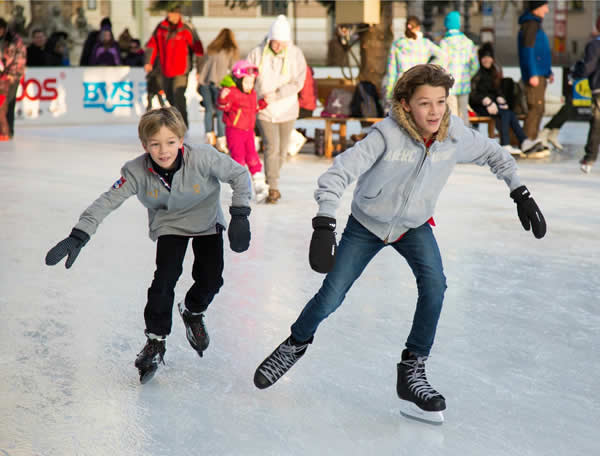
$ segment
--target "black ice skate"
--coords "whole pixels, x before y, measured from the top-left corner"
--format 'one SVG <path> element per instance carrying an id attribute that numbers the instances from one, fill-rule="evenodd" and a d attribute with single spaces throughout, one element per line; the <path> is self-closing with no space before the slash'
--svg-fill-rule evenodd
<path id="1" fill-rule="evenodd" d="M 295 343 L 290 336 L 283 342 L 260 364 L 255 373 L 254 380 L 255 386 L 260 389 L 264 389 L 272 385 L 288 371 L 305 353 L 309 344 L 313 341 L 312 336 L 309 341 L 301 343 Z"/>
<path id="2" fill-rule="evenodd" d="M 193 349 L 196 350 L 201 358 L 203 355 L 203 351 L 207 349 L 210 339 L 203 321 L 204 315 L 203 313 L 195 314 L 191 313 L 185 306 L 184 302 L 180 302 L 178 305 L 179 311 L 186 328 L 186 337 Z"/>
<path id="3" fill-rule="evenodd" d="M 420 420 L 436 424 L 441 424 L 444 420 L 442 411 L 446 408 L 444 397 L 434 389 L 430 385 L 427 380 L 425 370 L 425 362 L 428 357 L 420 356 L 416 356 L 405 349 L 402 354 L 402 360 L 397 366 L 398 373 L 397 386 L 397 393 L 401 400 L 401 413 L 406 416 Z"/>
<path id="4" fill-rule="evenodd" d="M 166 349 L 166 342 L 164 337 L 150 336 L 142 350 L 137 356 L 135 363 L 135 367 L 138 368 L 140 376 L 140 381 L 143 385 L 152 379 L 161 362 L 164 364 L 164 356 Z"/>

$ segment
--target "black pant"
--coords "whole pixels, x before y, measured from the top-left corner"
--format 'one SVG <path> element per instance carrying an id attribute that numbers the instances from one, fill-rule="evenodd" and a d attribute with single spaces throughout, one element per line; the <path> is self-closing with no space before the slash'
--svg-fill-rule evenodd
<path id="1" fill-rule="evenodd" d="M 585 147 L 584 161 L 591 163 L 595 162 L 598 156 L 600 144 L 600 94 L 592 94 L 592 117 L 590 120 L 590 126 L 587 141 Z"/>
<path id="2" fill-rule="evenodd" d="M 574 109 L 571 103 L 568 100 L 561 108 L 543 128 L 550 129 L 560 129 L 564 123 L 573 117 L 575 117 Z"/>
<path id="3" fill-rule="evenodd" d="M 172 310 L 174 299 L 174 289 L 183 269 L 183 263 L 189 239 L 187 236 L 169 235 L 159 236 L 157 243 L 156 268 L 153 281 L 148 291 L 148 300 L 144 312 L 146 331 L 155 335 L 164 336 L 170 334 L 172 323 Z M 194 283 L 187 293 L 185 299 L 186 308 L 195 313 L 205 311 L 223 284 L 222 272 L 224 267 L 223 256 L 223 239 L 221 231 L 219 234 L 192 237 L 192 246 L 194 254 L 194 260 L 192 272 Z"/>
<path id="4" fill-rule="evenodd" d="M 19 81 L 10 87 L 6 102 L 8 103 L 6 117 L 8 124 L 9 134 L 10 138 L 14 136 L 14 132 L 15 112 L 17 91 L 19 86 Z"/>
<path id="5" fill-rule="evenodd" d="M 171 78 L 163 77 L 163 86 L 167 99 L 171 105 L 177 108 L 181 113 L 186 125 L 189 128 L 187 110 L 187 104 L 185 94 L 187 88 L 188 80 L 187 74 L 179 75 Z"/>

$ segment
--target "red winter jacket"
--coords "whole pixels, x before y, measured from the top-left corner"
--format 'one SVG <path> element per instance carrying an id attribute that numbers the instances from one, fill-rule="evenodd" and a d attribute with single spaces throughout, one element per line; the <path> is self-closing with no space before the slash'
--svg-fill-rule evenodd
<path id="1" fill-rule="evenodd" d="M 158 53 L 162 72 L 164 76 L 169 78 L 188 73 L 191 69 L 192 65 L 189 61 L 189 50 L 191 49 L 197 57 L 201 57 L 204 53 L 202 43 L 195 31 L 191 26 L 181 21 L 176 24 L 172 24 L 165 18 L 156 28 L 151 37 L 146 45 L 148 51 L 148 55 L 146 63 L 153 66 Z"/>
<path id="2" fill-rule="evenodd" d="M 268 105 L 263 99 L 257 101 L 257 95 L 255 89 L 249 93 L 245 93 L 233 86 L 231 87 L 222 88 L 217 103 L 217 108 L 224 111 L 223 120 L 226 126 L 233 127 L 247 131 L 254 129 L 256 121 L 256 113 L 264 108 Z M 220 96 L 225 89 L 229 91 L 225 97 Z"/>

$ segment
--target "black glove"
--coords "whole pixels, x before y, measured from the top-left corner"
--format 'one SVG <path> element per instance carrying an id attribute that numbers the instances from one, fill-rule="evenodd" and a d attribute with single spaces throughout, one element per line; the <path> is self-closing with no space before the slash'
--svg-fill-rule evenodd
<path id="1" fill-rule="evenodd" d="M 246 251 L 249 247 L 251 237 L 250 228 L 248 217 L 251 211 L 250 207 L 230 207 L 231 220 L 229 225 L 228 234 L 231 249 L 235 252 L 240 253 Z"/>
<path id="2" fill-rule="evenodd" d="M 80 251 L 85 244 L 89 241 L 90 237 L 87 233 L 81 230 L 74 228 L 68 238 L 61 241 L 47 253 L 45 260 L 46 265 L 55 265 L 66 256 L 68 256 L 65 266 L 67 269 L 71 267 L 79 254 Z"/>
<path id="3" fill-rule="evenodd" d="M 317 272 L 322 273 L 327 273 L 331 271 L 335 263 L 335 256 L 337 247 L 335 233 L 336 221 L 334 218 L 323 216 L 317 216 L 312 219 L 312 224 L 314 231 L 311 240 L 309 254 L 309 262 L 312 269 Z"/>
<path id="4" fill-rule="evenodd" d="M 518 216 L 525 230 L 529 231 L 531 226 L 534 236 L 539 239 L 545 236 L 546 230 L 546 223 L 544 217 L 534 200 L 525 186 L 520 186 L 510 193 L 511 197 L 517 205 Z"/>

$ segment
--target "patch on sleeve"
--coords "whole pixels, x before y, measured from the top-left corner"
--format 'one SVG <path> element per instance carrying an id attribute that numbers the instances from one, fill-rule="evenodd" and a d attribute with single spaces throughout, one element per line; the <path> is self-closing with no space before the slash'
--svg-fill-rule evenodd
<path id="1" fill-rule="evenodd" d="M 118 189 L 122 187 L 126 181 L 127 180 L 123 177 L 121 177 L 113 184 L 112 188 L 114 189 Z"/>

